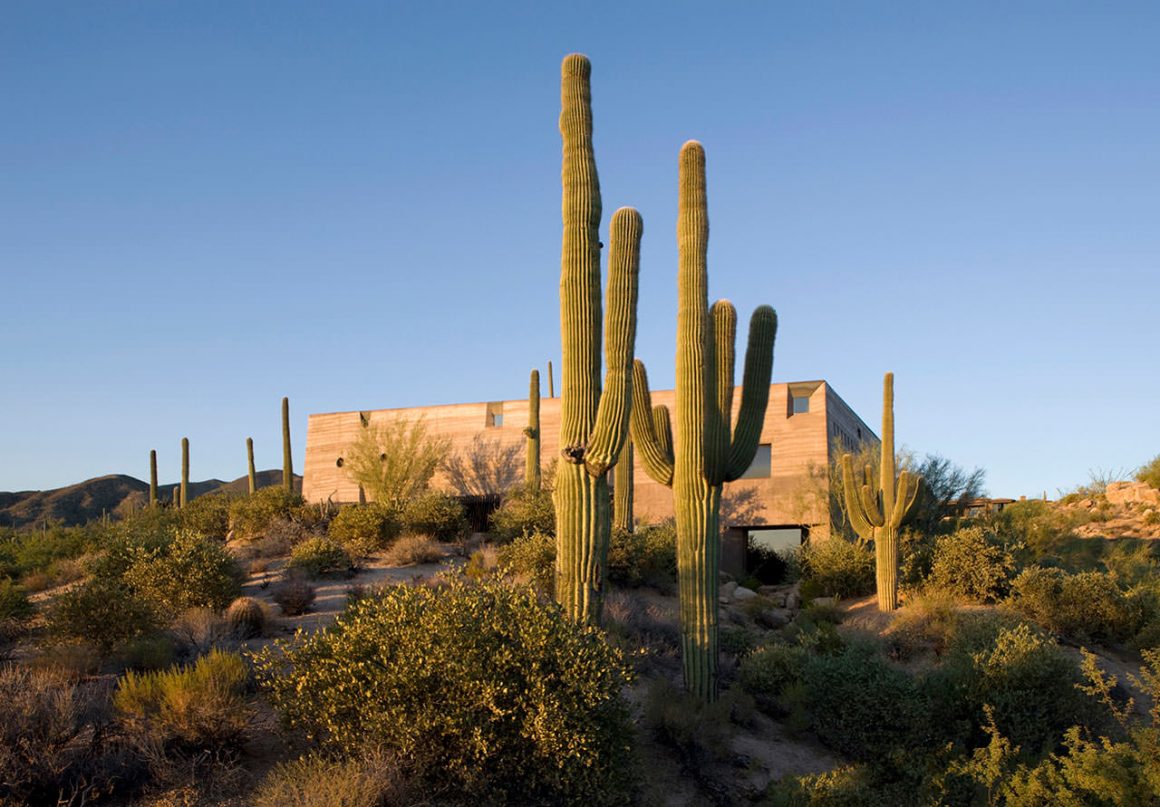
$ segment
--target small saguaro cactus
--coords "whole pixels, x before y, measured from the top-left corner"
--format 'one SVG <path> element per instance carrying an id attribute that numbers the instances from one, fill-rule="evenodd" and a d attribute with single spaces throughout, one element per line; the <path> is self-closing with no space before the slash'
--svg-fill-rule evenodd
<path id="1" fill-rule="evenodd" d="M 611 508 L 606 473 L 616 464 L 629 431 L 631 400 L 631 365 L 635 343 L 637 287 L 643 218 L 633 208 L 619 208 L 611 219 L 606 316 L 602 318 L 600 221 L 601 200 L 593 146 L 589 59 L 578 53 L 564 58 L 561 73 L 562 110 L 559 123 L 563 144 L 562 250 L 560 292 L 562 349 L 561 456 L 553 496 L 556 510 L 557 546 L 554 595 L 567 614 L 579 622 L 599 623 L 604 595 L 604 575 L 611 530 Z M 603 318 L 606 376 L 601 386 L 601 322 Z"/>
<path id="2" fill-rule="evenodd" d="M 188 494 L 189 490 L 189 439 L 183 437 L 181 442 L 182 450 L 182 460 L 180 489 L 179 508 L 184 508 L 189 502 Z"/>
<path id="3" fill-rule="evenodd" d="M 150 476 L 149 499 L 149 505 L 150 509 L 156 509 L 158 505 L 158 483 L 157 460 L 156 450 L 150 450 Z"/>
<path id="4" fill-rule="evenodd" d="M 842 460 L 844 495 L 851 523 L 857 534 L 865 540 L 873 540 L 875 544 L 877 597 L 879 610 L 885 612 L 894 611 L 898 605 L 898 530 L 912 508 L 922 484 L 922 477 L 904 470 L 895 478 L 893 398 L 893 373 L 887 372 L 884 378 L 883 411 L 879 484 L 875 487 L 872 468 L 865 466 L 863 480 L 858 480 L 850 453 L 844 454 Z"/>
<path id="5" fill-rule="evenodd" d="M 254 495 L 257 489 L 255 463 L 254 459 L 253 442 L 252 438 L 247 437 L 246 442 L 248 466 L 248 492 L 250 496 Z"/>
<path id="6" fill-rule="evenodd" d="M 532 369 L 530 376 L 528 406 L 528 424 L 523 431 L 526 437 L 526 452 L 525 483 L 528 488 L 536 491 L 540 491 L 541 481 L 540 456 L 541 452 L 540 431 L 540 378 L 538 370 Z"/>
<path id="7" fill-rule="evenodd" d="M 634 366 L 633 385 L 632 437 L 647 473 L 658 482 L 673 488 L 676 523 L 682 654 L 685 689 L 706 701 L 716 700 L 718 687 L 718 570 L 720 547 L 719 513 L 723 484 L 740 478 L 755 457 L 768 400 L 777 318 L 771 306 L 759 306 L 751 317 L 741 402 L 736 428 L 732 427 L 736 310 L 726 299 L 707 307 L 707 264 L 708 224 L 704 149 L 694 140 L 681 149 L 679 171 L 678 247 L 679 251 L 676 380 L 676 441 L 675 446 L 667 407 L 652 408 L 645 367 L 638 359 Z"/>
<path id="8" fill-rule="evenodd" d="M 289 407 L 288 398 L 283 397 L 282 402 L 282 429 L 283 451 L 283 487 L 289 494 L 294 492 L 290 431 Z"/>
<path id="9" fill-rule="evenodd" d="M 548 374 L 549 397 L 550 399 L 555 397 L 553 367 L 551 360 L 549 360 L 547 364 Z"/>
<path id="10" fill-rule="evenodd" d="M 630 436 L 625 442 L 614 472 L 613 509 L 614 527 L 631 533 L 634 528 L 633 500 L 634 490 L 633 474 L 634 470 L 634 457 L 633 444 Z"/>

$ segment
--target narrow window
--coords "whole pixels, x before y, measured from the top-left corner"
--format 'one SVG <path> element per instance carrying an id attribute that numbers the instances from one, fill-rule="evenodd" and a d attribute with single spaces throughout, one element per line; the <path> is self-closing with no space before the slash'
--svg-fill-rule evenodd
<path id="1" fill-rule="evenodd" d="M 768 478 L 771 476 L 771 444 L 759 444 L 753 461 L 748 469 L 738 478 L 743 479 Z"/>
<path id="2" fill-rule="evenodd" d="M 485 427 L 490 428 L 501 428 L 503 425 L 503 401 L 498 402 L 491 402 L 486 405 Z"/>

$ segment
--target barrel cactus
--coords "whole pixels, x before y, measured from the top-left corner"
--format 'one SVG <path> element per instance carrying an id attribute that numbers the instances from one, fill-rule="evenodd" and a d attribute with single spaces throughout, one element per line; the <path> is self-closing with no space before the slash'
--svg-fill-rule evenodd
<path id="1" fill-rule="evenodd" d="M 232 634 L 238 638 L 252 638 L 262 635 L 265 631 L 267 623 L 267 615 L 265 609 L 259 601 L 251 597 L 239 597 L 232 602 L 225 612 L 225 619 Z"/>

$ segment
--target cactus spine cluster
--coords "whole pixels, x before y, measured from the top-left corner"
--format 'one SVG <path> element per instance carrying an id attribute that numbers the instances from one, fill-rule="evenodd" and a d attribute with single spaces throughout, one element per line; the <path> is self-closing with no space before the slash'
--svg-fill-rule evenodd
<path id="1" fill-rule="evenodd" d="M 150 450 L 150 476 L 149 499 L 149 505 L 150 509 L 156 509 L 158 505 L 158 486 L 157 457 L 156 450 Z"/>
<path id="2" fill-rule="evenodd" d="M 677 441 L 674 445 L 667 407 L 652 408 L 644 364 L 638 360 L 634 366 L 632 432 L 646 472 L 658 482 L 673 487 L 676 522 L 683 667 L 686 690 L 707 701 L 716 700 L 718 685 L 718 568 L 720 544 L 719 513 L 723 483 L 738 479 L 754 460 L 767 404 L 777 319 L 770 306 L 758 306 L 751 319 L 740 410 L 735 429 L 731 425 L 734 388 L 734 343 L 736 332 L 736 310 L 727 300 L 707 306 L 707 261 L 708 225 L 704 149 L 692 140 L 681 149 L 679 171 L 678 245 L 679 249 L 676 390 Z"/>
<path id="3" fill-rule="evenodd" d="M 563 230 L 560 291 L 562 350 L 562 390 L 560 444 L 564 462 L 560 463 L 553 496 L 556 510 L 557 548 L 554 595 L 567 614 L 580 622 L 599 623 L 603 602 L 604 574 L 611 529 L 611 511 L 606 472 L 616 464 L 629 430 L 631 399 L 631 365 L 635 343 L 637 287 L 642 219 L 636 210 L 621 207 L 612 217 L 604 343 L 607 376 L 601 386 L 601 244 L 599 237 L 601 201 L 593 147 L 589 59 L 574 53 L 564 58 L 561 71 L 562 199 Z"/>
<path id="4" fill-rule="evenodd" d="M 634 463 L 634 452 L 631 436 L 625 442 L 614 472 L 613 507 L 614 528 L 632 533 L 634 527 L 633 505 L 634 483 L 633 477 Z"/>
<path id="5" fill-rule="evenodd" d="M 893 398 L 893 373 L 886 373 L 884 379 L 882 435 L 878 486 L 873 485 L 873 469 L 868 466 L 864 469 L 864 478 L 859 480 L 854 469 L 852 456 L 847 453 L 842 456 L 842 466 L 845 501 L 852 526 L 860 537 L 875 542 L 877 598 L 880 611 L 894 611 L 898 605 L 898 530 L 914 504 L 923 478 L 904 470 L 895 478 Z"/>
<path id="6" fill-rule="evenodd" d="M 248 465 L 248 492 L 250 496 L 253 496 L 257 489 L 256 478 L 256 472 L 254 459 L 253 442 L 252 438 L 247 437 L 246 442 Z"/>
<path id="7" fill-rule="evenodd" d="M 181 442 L 182 450 L 182 461 L 181 472 L 180 493 L 178 507 L 183 508 L 188 504 L 189 472 L 189 442 L 188 438 L 183 437 Z"/>
<path id="8" fill-rule="evenodd" d="M 528 424 L 524 431 L 526 438 L 526 452 L 525 483 L 528 488 L 537 491 L 541 489 L 541 480 L 540 457 L 541 452 L 540 433 L 540 378 L 538 370 L 532 370 L 530 376 L 528 406 Z"/>
<path id="9" fill-rule="evenodd" d="M 283 452 L 283 486 L 287 493 L 293 493 L 293 475 L 290 434 L 289 403 L 285 396 L 282 400 L 282 430 Z"/>

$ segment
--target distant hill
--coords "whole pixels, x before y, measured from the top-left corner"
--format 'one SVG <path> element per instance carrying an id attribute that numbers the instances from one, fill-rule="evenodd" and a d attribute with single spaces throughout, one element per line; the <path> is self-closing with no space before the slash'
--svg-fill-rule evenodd
<path id="1" fill-rule="evenodd" d="M 48 522 L 74 526 L 108 515 L 113 518 L 147 505 L 149 484 L 130 476 L 117 474 L 99 477 L 62 488 L 44 491 L 0 492 L 0 526 L 29 527 Z M 248 492 L 248 479 L 244 476 L 230 482 L 214 479 L 190 483 L 190 499 L 209 493 L 225 492 L 243 495 Z M 282 470 L 265 470 L 256 473 L 259 488 L 281 483 Z M 163 502 L 170 502 L 177 484 L 171 483 L 158 487 L 158 499 Z M 301 477 L 295 475 L 295 488 L 301 489 Z"/>

